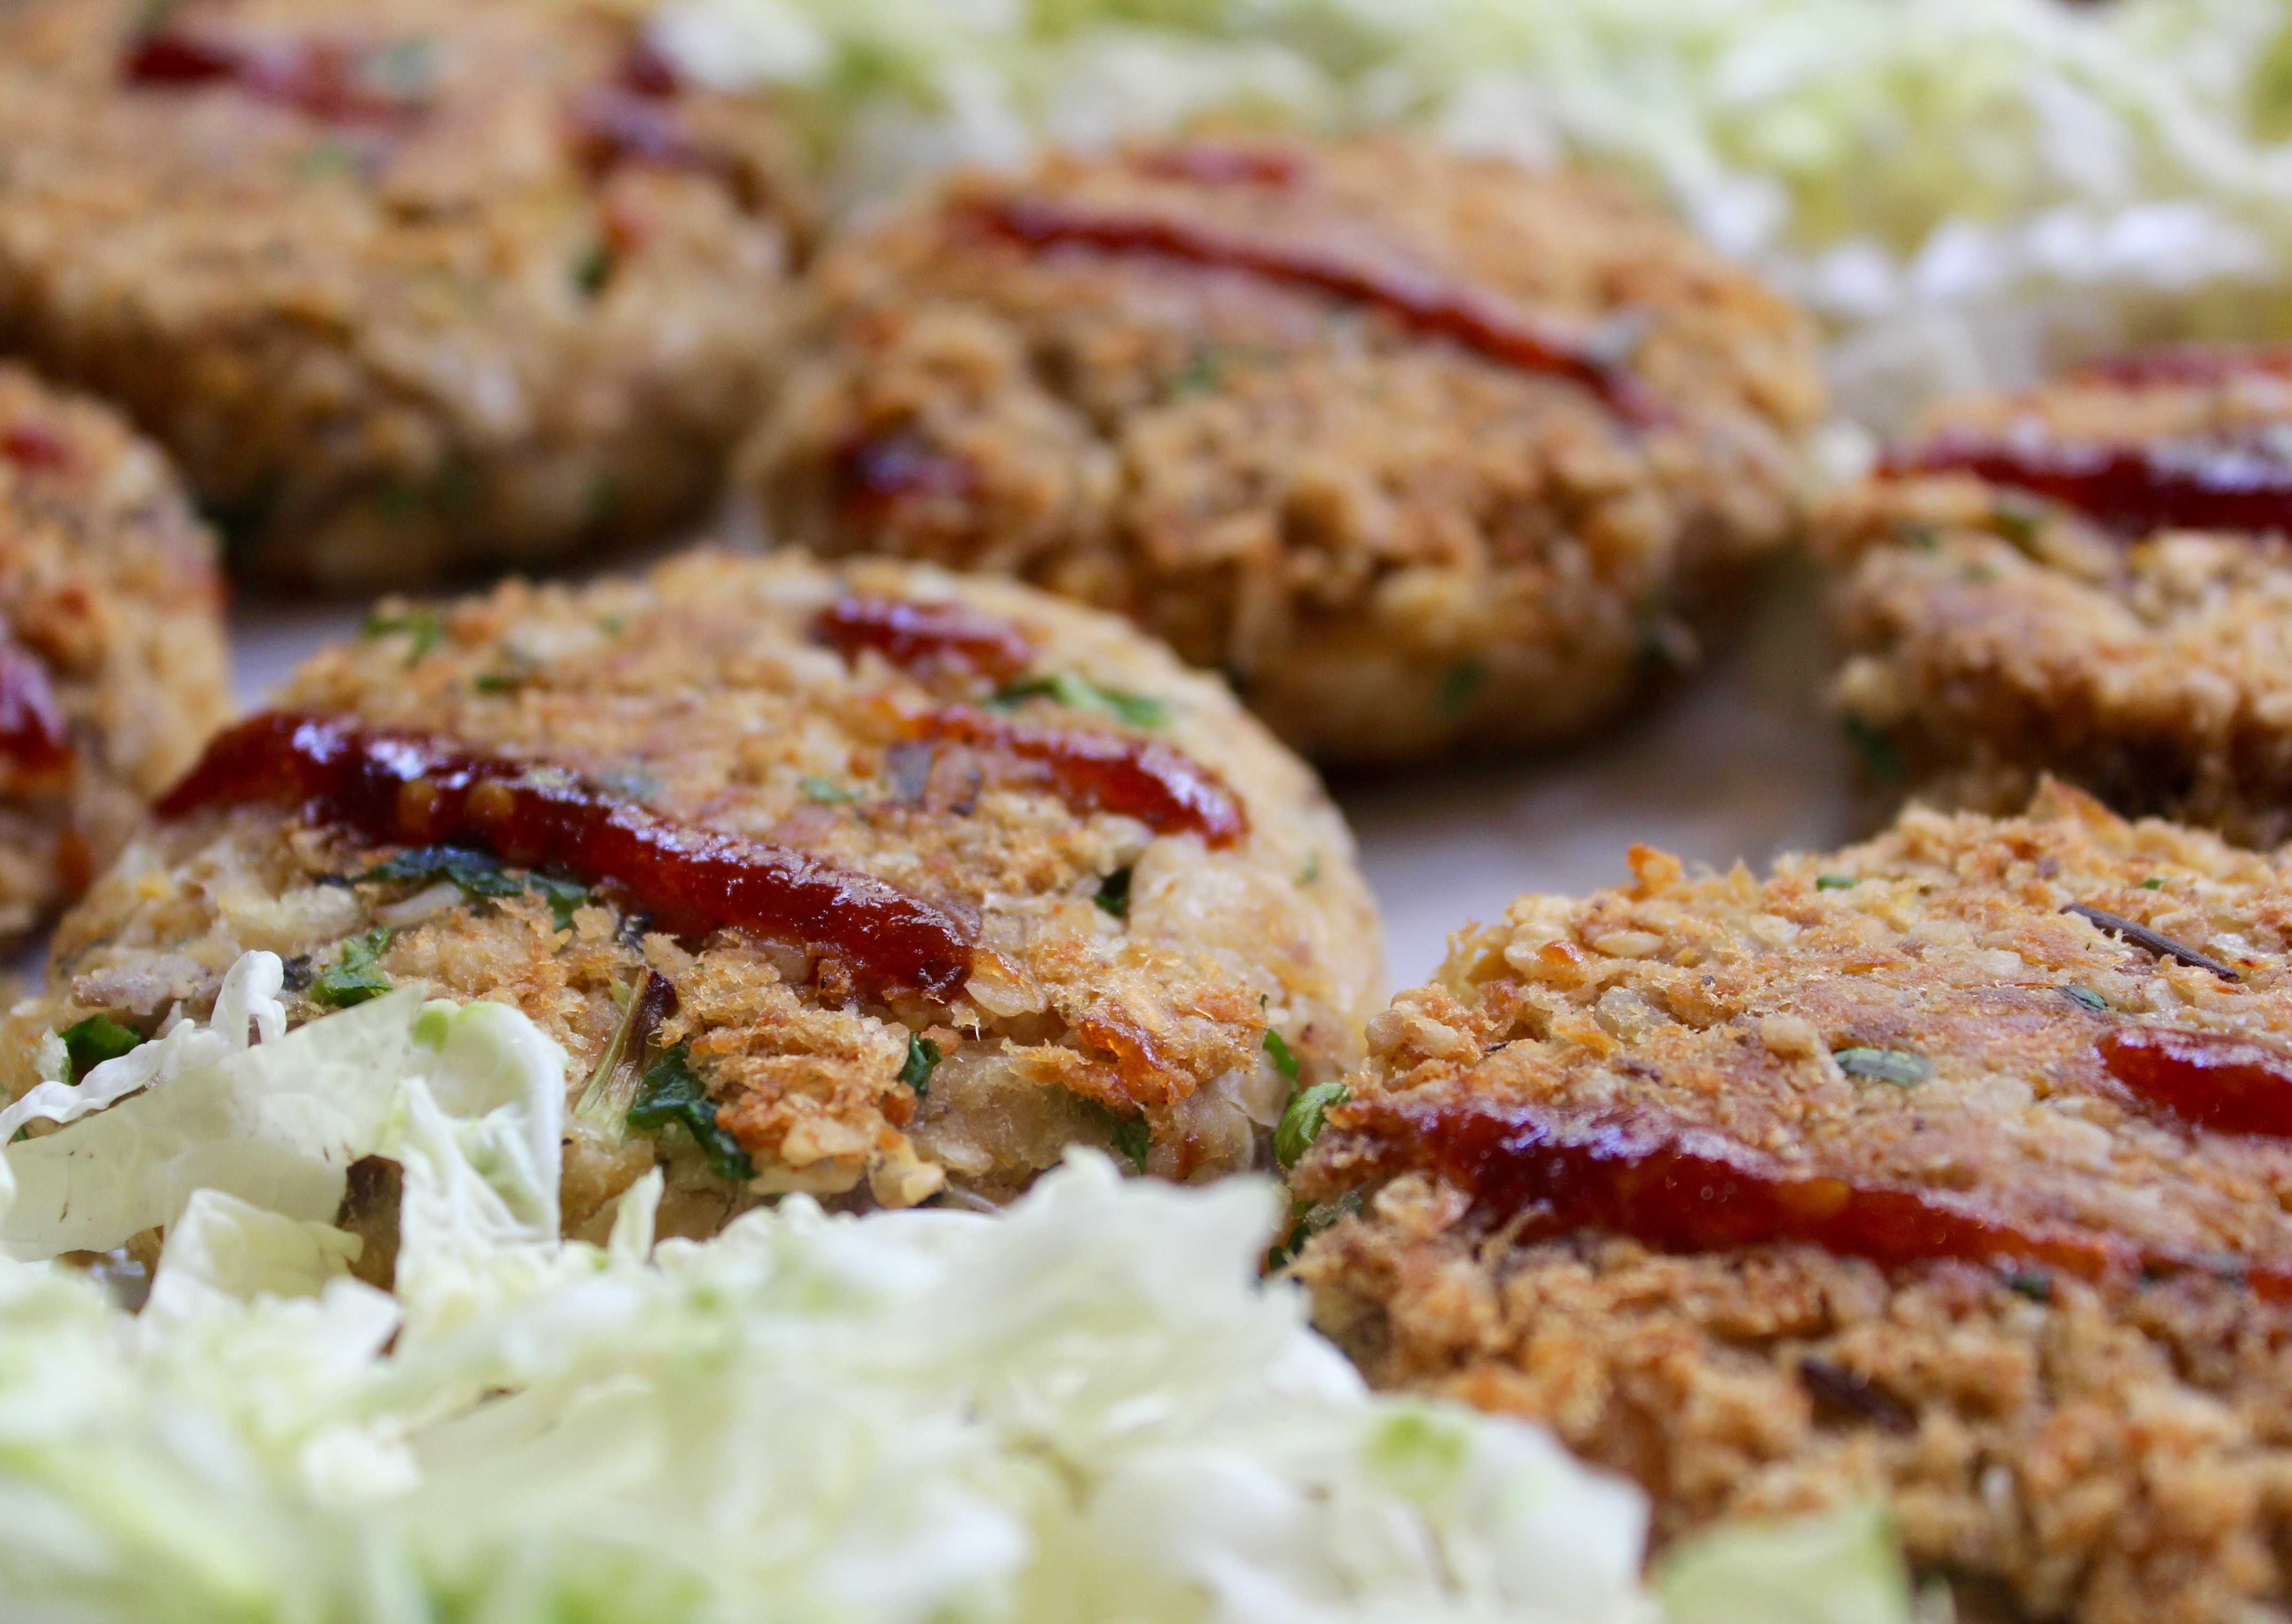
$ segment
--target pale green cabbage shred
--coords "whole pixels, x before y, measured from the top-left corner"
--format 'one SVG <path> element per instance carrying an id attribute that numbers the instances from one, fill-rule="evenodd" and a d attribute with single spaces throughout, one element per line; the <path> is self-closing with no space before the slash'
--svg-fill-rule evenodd
<path id="1" fill-rule="evenodd" d="M 516 1010 L 389 996 L 282 1032 L 277 958 L 253 953 L 232 971 L 214 1025 L 184 1021 L 141 1050 L 143 1088 L 87 1115 L 49 1095 L 45 1130 L 6 1150 L 0 1265 L 0 1610 L 13 1624 L 229 1620 L 382 1624 L 814 1620 L 827 1624 L 1466 1620 L 1658 1624 L 1665 1604 L 1640 1580 L 1645 1507 L 1635 1490 L 1577 1465 L 1543 1430 L 1449 1406 L 1368 1395 L 1345 1360 L 1308 1329 L 1295 1289 L 1255 1278 L 1279 1200 L 1252 1178 L 1196 1190 L 1121 1178 L 1104 1158 L 1080 1152 L 1001 1217 L 940 1210 L 833 1217 L 802 1196 L 745 1216 L 712 1241 L 652 1240 L 657 1173 L 624 1197 L 605 1247 L 561 1240 L 555 1196 L 566 1056 Z M 1720 1533 L 1696 1556 L 1726 1589 L 1750 1560 L 1777 1618 L 1898 1624 L 1909 1615 L 1892 1544 L 1864 1520 Z M 371 1153 L 401 1164 L 405 1193 L 395 1297 L 350 1277 L 360 1242 L 329 1224 L 346 1159 Z M 26 1256 L 116 1244 L 154 1222 L 167 1232 L 147 1303 L 131 1314 L 90 1274 Z M 1691 1571 L 1662 1593 L 1688 1624 L 1733 1618 Z"/>
<path id="2" fill-rule="evenodd" d="M 1942 392 L 2016 383 L 2097 348 L 2163 336 L 2292 335 L 2292 12 L 2275 0 L 663 0 L 655 35 L 690 70 L 723 85 L 771 87 L 809 112 L 829 172 L 845 200 L 875 200 L 955 162 L 1015 163 L 1043 139 L 1088 148 L 1216 118 L 1338 129 L 1409 123 L 1468 149 L 1543 162 L 1574 157 L 1634 177 L 1825 320 L 1842 402 L 1871 426 L 1890 430 Z"/>

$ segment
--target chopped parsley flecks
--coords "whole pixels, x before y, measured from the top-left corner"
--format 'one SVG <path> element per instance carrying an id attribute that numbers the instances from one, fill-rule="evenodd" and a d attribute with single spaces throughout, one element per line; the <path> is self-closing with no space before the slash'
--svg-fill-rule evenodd
<path id="1" fill-rule="evenodd" d="M 537 873 L 528 875 L 528 883 L 550 909 L 555 928 L 560 931 L 572 929 L 575 911 L 589 902 L 589 893 L 586 887 L 573 880 Z"/>
<path id="2" fill-rule="evenodd" d="M 2140 882 L 2140 888 L 2151 890 L 2160 890 L 2168 883 L 2164 877 L 2153 876 Z"/>
<path id="3" fill-rule="evenodd" d="M 1487 667 L 1477 660 L 1466 658 L 1457 661 L 1442 676 L 1437 694 L 1437 706 L 1442 715 L 1454 716 L 1465 710 L 1485 685 L 1488 676 Z"/>
<path id="4" fill-rule="evenodd" d="M 1296 882 L 1300 886 L 1311 885 L 1318 881 L 1321 874 L 1321 862 L 1318 853 L 1309 853 L 1299 873 Z"/>
<path id="5" fill-rule="evenodd" d="M 1343 1103 L 1348 1094 L 1344 1081 L 1331 1079 L 1296 1092 L 1290 1100 L 1274 1133 L 1275 1157 L 1283 1168 L 1293 1168 L 1322 1134 L 1329 1108 Z"/>
<path id="6" fill-rule="evenodd" d="M 388 926 L 380 926 L 345 941 L 335 963 L 312 979 L 307 993 L 311 1001 L 325 1007 L 347 1008 L 389 992 L 394 983 L 377 966 L 376 960 L 386 949 L 393 933 Z"/>
<path id="7" fill-rule="evenodd" d="M 1147 729 L 1162 727 L 1168 720 L 1167 707 L 1158 699 L 1106 688 L 1074 673 L 1059 673 L 1049 676 L 1024 678 L 1006 685 L 989 702 L 997 709 L 1013 709 L 1032 699 L 1043 698 L 1070 709 L 1101 714 L 1130 726 Z"/>
<path id="8" fill-rule="evenodd" d="M 1901 544 L 1915 550 L 1925 552 L 1934 552 L 1939 545 L 1937 536 L 1931 527 L 1921 524 L 1912 523 L 1900 526 L 1896 531 L 1896 537 Z"/>
<path id="9" fill-rule="evenodd" d="M 444 629 L 440 618 L 432 611 L 418 610 L 391 616 L 376 611 L 369 613 L 362 626 L 361 635 L 370 638 L 403 634 L 410 639 L 406 664 L 408 668 L 419 663 L 442 639 Z"/>
<path id="10" fill-rule="evenodd" d="M 935 1040 L 910 1032 L 906 1057 L 897 1079 L 908 1087 L 920 1097 L 927 1095 L 931 1078 L 943 1058 L 941 1047 Z"/>
<path id="11" fill-rule="evenodd" d="M 1835 1052 L 1833 1058 L 1847 1076 L 1908 1087 L 1930 1080 L 1934 1073 L 1933 1063 L 1925 1056 L 1912 1052 L 1865 1046 L 1854 1046 Z"/>
<path id="12" fill-rule="evenodd" d="M 832 780 L 816 775 L 806 775 L 800 780 L 799 788 L 804 797 L 816 804 L 828 804 L 851 802 L 859 798 L 857 792 L 836 785 Z"/>
<path id="13" fill-rule="evenodd" d="M 76 1085 L 98 1065 L 125 1054 L 146 1041 L 141 1034 L 109 1015 L 100 1014 L 88 1016 L 59 1033 L 69 1061 L 67 1080 Z"/>
<path id="14" fill-rule="evenodd" d="M 2031 1301 L 2041 1304 L 2050 1302 L 2053 1293 L 2053 1282 L 2050 1274 L 2042 1271 L 2024 1270 L 2012 1273 L 2006 1281 L 2010 1290 Z"/>
<path id="15" fill-rule="evenodd" d="M 1884 732 L 1859 716 L 1848 716 L 1844 723 L 1846 736 L 1858 753 L 1867 772 L 1873 777 L 1884 780 L 1899 780 L 1904 776 L 1904 768 L 1898 747 Z"/>
<path id="16" fill-rule="evenodd" d="M 1291 1263 L 1311 1238 L 1345 1217 L 1360 1214 L 1363 1198 L 1357 1190 L 1346 1193 L 1335 1201 L 1317 1204 L 1299 1203 L 1293 1207 L 1291 1228 L 1284 1241 L 1270 1249 L 1264 1261 L 1267 1273 L 1277 1272 Z"/>
<path id="17" fill-rule="evenodd" d="M 2018 549 L 2027 551 L 2034 543 L 2038 534 L 2038 516 L 2026 510 L 2002 505 L 1990 513 L 1990 527 L 2001 537 Z"/>
<path id="18" fill-rule="evenodd" d="M 2090 1011 L 2098 1014 L 2108 1013 L 2112 1007 L 2101 994 L 2090 987 L 2083 984 L 2070 984 L 2062 987 L 2062 991 L 2073 1001 Z"/>
<path id="19" fill-rule="evenodd" d="M 614 264 L 614 255 L 610 245 L 600 239 L 588 246 L 575 260 L 571 273 L 575 285 L 585 295 L 593 297 L 602 291 L 609 279 Z"/>
<path id="20" fill-rule="evenodd" d="M 1298 1060 L 1279 1031 L 1269 1028 L 1264 1031 L 1262 1046 L 1271 1057 L 1277 1071 L 1294 1084 L 1298 1078 L 1300 1067 Z"/>
<path id="21" fill-rule="evenodd" d="M 1817 877 L 1816 887 L 1819 891 L 1829 891 L 1848 889 L 1856 886 L 1860 882 L 1857 877 L 1836 875 L 1823 875 Z"/>
<path id="22" fill-rule="evenodd" d="M 755 1176 L 752 1159 L 735 1138 L 719 1124 L 717 1109 L 705 1085 L 690 1067 L 689 1044 L 680 1043 L 644 1074 L 627 1117 L 630 1125 L 650 1133 L 681 1122 L 692 1135 L 716 1176 L 728 1181 L 743 1183 Z"/>
<path id="23" fill-rule="evenodd" d="M 1133 868 L 1126 866 L 1107 874 L 1094 894 L 1094 901 L 1097 907 L 1115 918 L 1127 920 L 1130 909 Z"/>
<path id="24" fill-rule="evenodd" d="M 432 883 L 441 879 L 449 880 L 469 895 L 502 898 L 521 894 L 526 888 L 524 883 L 505 873 L 498 858 L 480 850 L 448 845 L 415 848 L 399 853 L 359 876 L 362 882 Z"/>
<path id="25" fill-rule="evenodd" d="M 1116 1119 L 1110 1131 L 1113 1146 L 1129 1160 L 1139 1173 L 1144 1174 L 1152 1143 L 1152 1135 L 1150 1126 L 1142 1113 Z"/>

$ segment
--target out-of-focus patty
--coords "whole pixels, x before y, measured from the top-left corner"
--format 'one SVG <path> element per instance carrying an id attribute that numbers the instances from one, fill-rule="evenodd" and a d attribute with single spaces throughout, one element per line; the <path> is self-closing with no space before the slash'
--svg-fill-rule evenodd
<path id="1" fill-rule="evenodd" d="M 147 804 L 184 770 L 230 709 L 228 663 L 214 542 L 192 513 L 162 456 L 103 407 L 48 388 L 21 368 L 0 363 L 0 935 L 14 936 L 71 898 L 119 851 Z"/>
<path id="2" fill-rule="evenodd" d="M 689 516 L 715 489 L 725 448 L 751 414 L 782 311 L 788 228 L 799 210 L 780 125 L 754 104 L 678 85 L 624 18 L 577 0 L 19 0 L 0 9 L 0 342 L 119 401 L 177 456 L 196 494 L 246 546 L 250 571 L 332 585 L 403 585 L 459 568 L 550 558 L 585 540 L 642 533 Z"/>
<path id="3" fill-rule="evenodd" d="M 2017 396 L 1970 400 L 1938 410 L 1877 480 L 1839 500 L 1820 528 L 1840 571 L 1834 616 L 1845 656 L 1837 697 L 1884 788 L 1994 812 L 2020 806 L 2043 772 L 2077 781 L 2128 815 L 2171 815 L 2262 845 L 2292 836 L 2292 351 L 2198 348 L 2138 352 Z"/>
<path id="4" fill-rule="evenodd" d="M 1917 1562 L 1971 1586 L 2002 1588 L 2028 1615 L 2111 1623 L 2267 1617 L 2286 1596 L 2292 1500 L 2292 866 L 2163 822 L 2124 823 L 2078 792 L 2054 788 L 2016 820 L 1914 810 L 1871 844 L 1782 860 L 1764 883 L 1744 871 L 1691 877 L 1663 853 L 1634 850 L 1634 885 L 1581 900 L 1526 896 L 1371 1024 L 1369 1062 L 1298 1174 L 1303 1195 L 1352 1209 L 1303 1251 L 1318 1320 L 1379 1383 L 1548 1419 L 1580 1453 L 1633 1475 L 1652 1492 L 1665 1538 L 1728 1515 L 1775 1515 L 1883 1496 Z"/>
<path id="5" fill-rule="evenodd" d="M 1657 213 L 1578 174 L 1538 174 L 1392 138 L 1334 143 L 1218 141 L 1093 158 L 1053 155 L 1024 176 L 974 175 L 831 248 L 813 270 L 804 341 L 773 412 L 742 452 L 743 480 L 782 537 L 826 551 L 877 550 L 1011 573 L 1135 618 L 1196 664 L 1223 667 L 1275 731 L 1308 754 L 1341 762 L 1406 760 L 1459 744 L 1515 745 L 1575 732 L 1617 707 L 1648 667 L 1692 661 L 1692 622 L 1715 593 L 1795 529 L 1795 448 L 1821 405 L 1807 324 Z"/>
<path id="6" fill-rule="evenodd" d="M 277 699 L 286 731 L 260 718 L 231 730 L 58 933 L 46 999 L 14 1017 L 23 1042 L 100 1010 L 147 1030 L 176 1002 L 203 1008 L 237 954 L 264 948 L 292 962 L 290 1020 L 391 982 L 516 1003 L 574 1056 L 565 1203 L 573 1229 L 658 1159 L 671 1169 L 671 1223 L 704 1231 L 761 1197 L 794 1189 L 904 1207 L 948 1188 L 1000 1200 L 1077 1142 L 1106 1146 L 1167 1177 L 1203 1178 L 1256 1162 L 1294 1081 L 1331 1078 L 1353 1061 L 1381 973 L 1377 925 L 1344 826 L 1312 778 L 1217 684 L 1116 621 L 1019 586 L 881 562 L 831 573 L 793 553 L 763 560 L 705 552 L 585 589 L 513 585 L 458 605 L 385 604 L 359 641 L 313 658 Z M 363 747 L 384 787 L 376 824 L 311 787 Z M 457 782 L 440 763 L 454 753 L 507 769 Z M 313 742 L 300 780 L 284 778 L 296 739 Z"/>

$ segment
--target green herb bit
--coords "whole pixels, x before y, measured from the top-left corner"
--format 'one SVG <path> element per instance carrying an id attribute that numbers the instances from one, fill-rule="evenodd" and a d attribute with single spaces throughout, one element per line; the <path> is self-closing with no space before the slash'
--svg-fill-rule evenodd
<path id="1" fill-rule="evenodd" d="M 2039 521 L 2037 515 L 2028 511 L 2003 505 L 1990 513 L 1991 529 L 2017 549 L 2027 551 L 2037 539 Z"/>
<path id="2" fill-rule="evenodd" d="M 1278 1272 L 1292 1262 L 1313 1236 L 1331 1227 L 1345 1216 L 1359 1216 L 1364 1204 L 1360 1192 L 1349 1192 L 1334 1201 L 1316 1204 L 1298 1203 L 1292 1207 L 1293 1225 L 1284 1240 L 1269 1250 L 1264 1265 L 1268 1273 Z"/>
<path id="3" fill-rule="evenodd" d="M 520 894 L 526 889 L 524 884 L 504 872 L 499 860 L 483 851 L 451 846 L 432 846 L 408 850 L 359 876 L 362 882 L 425 883 L 448 879 L 470 895 L 501 899 Z"/>
<path id="4" fill-rule="evenodd" d="M 2110 1013 L 2111 1006 L 2102 996 L 2091 987 L 2082 984 L 2068 984 L 2060 990 L 2072 1000 L 2093 1013 L 2101 1014 Z"/>
<path id="5" fill-rule="evenodd" d="M 1321 874 L 1321 862 L 1318 853 L 1309 853 L 1297 877 L 1296 884 L 1302 886 L 1311 885 L 1318 881 Z"/>
<path id="6" fill-rule="evenodd" d="M 692 1135 L 718 1178 L 743 1183 L 755 1176 L 752 1159 L 734 1137 L 719 1125 L 717 1110 L 704 1084 L 690 1066 L 690 1044 L 679 1043 L 645 1073 L 627 1120 L 641 1130 L 655 1131 L 681 1122 Z"/>
<path id="7" fill-rule="evenodd" d="M 1262 1046 L 1279 1072 L 1294 1084 L 1298 1078 L 1300 1067 L 1298 1060 L 1279 1031 L 1270 1028 L 1264 1031 Z"/>
<path id="8" fill-rule="evenodd" d="M 1134 869 L 1126 866 L 1107 874 L 1093 898 L 1096 906 L 1108 914 L 1118 919 L 1128 919 Z"/>
<path id="9" fill-rule="evenodd" d="M 530 674 L 523 671 L 497 671 L 479 674 L 472 679 L 472 686 L 477 692 L 491 694 L 511 693 L 520 690 L 529 678 Z"/>
<path id="10" fill-rule="evenodd" d="M 577 257 L 572 271 L 574 284 L 585 296 L 593 297 L 601 292 L 609 280 L 615 260 L 610 245 L 600 240 L 590 245 Z"/>
<path id="11" fill-rule="evenodd" d="M 806 775 L 800 780 L 799 787 L 804 796 L 814 803 L 826 804 L 852 802 L 858 799 L 857 792 L 837 786 L 832 780 L 814 775 Z"/>
<path id="12" fill-rule="evenodd" d="M 1816 884 L 1817 891 L 1832 891 L 1853 888 L 1860 883 L 1857 877 L 1836 875 L 1823 875 L 1817 877 Z"/>
<path id="13" fill-rule="evenodd" d="M 899 1081 L 908 1086 L 920 1097 L 927 1095 L 930 1079 L 943 1057 L 941 1046 L 934 1040 L 911 1032 L 908 1037 L 907 1056 L 898 1077 Z"/>
<path id="14" fill-rule="evenodd" d="M 2053 1281 L 2050 1274 L 2042 1270 L 2014 1271 L 2006 1280 L 2009 1289 L 2030 1301 L 2042 1304 L 2050 1302 L 2053 1293 Z"/>
<path id="15" fill-rule="evenodd" d="M 322 139 L 294 156 L 287 166 L 295 178 L 309 180 L 356 176 L 360 173 L 362 163 L 359 152 L 346 142 L 332 138 Z"/>
<path id="16" fill-rule="evenodd" d="M 1134 727 L 1147 729 L 1163 727 L 1168 720 L 1167 707 L 1159 700 L 1106 688 L 1074 673 L 1060 673 L 1045 677 L 1024 678 L 1006 685 L 989 702 L 996 709 L 1013 710 L 1031 699 L 1043 698 L 1070 709 L 1097 713 Z"/>
<path id="17" fill-rule="evenodd" d="M 1933 1075 L 1933 1064 L 1925 1056 L 1912 1052 L 1860 1046 L 1836 1051 L 1834 1058 L 1842 1071 L 1850 1076 L 1908 1087 L 1930 1080 Z"/>
<path id="18" fill-rule="evenodd" d="M 370 638 L 404 633 L 410 640 L 406 666 L 410 668 L 420 662 L 440 642 L 443 634 L 442 622 L 438 615 L 429 610 L 415 610 L 398 615 L 385 615 L 378 611 L 370 612 L 362 626 L 362 635 Z"/>
<path id="19" fill-rule="evenodd" d="M 1274 1149 L 1277 1160 L 1283 1168 L 1293 1168 L 1324 1132 L 1328 1110 L 1344 1102 L 1348 1095 L 1344 1083 L 1332 1079 L 1297 1092 L 1290 1100 L 1274 1133 Z"/>
<path id="20" fill-rule="evenodd" d="M 572 880 L 536 873 L 528 876 L 528 884 L 542 899 L 551 910 L 554 928 L 561 931 L 572 929 L 576 911 L 589 902 L 589 893 L 586 887 Z"/>
<path id="21" fill-rule="evenodd" d="M 345 1009 L 391 991 L 393 982 L 375 964 L 393 934 L 388 926 L 378 926 L 362 934 L 346 940 L 335 964 L 311 980 L 308 993 L 311 1001 L 323 1006 Z"/>
<path id="22" fill-rule="evenodd" d="M 1225 356 L 1221 347 L 1213 345 L 1195 351 L 1179 370 L 1173 375 L 1166 387 L 1166 395 L 1174 400 L 1215 392 L 1223 381 L 1225 370 Z"/>
<path id="23" fill-rule="evenodd" d="M 1933 552 L 1938 548 L 1938 539 L 1933 529 L 1924 524 L 1911 523 L 1900 526 L 1895 532 L 1900 544 L 1917 551 Z"/>
<path id="24" fill-rule="evenodd" d="M 99 1014 L 86 1017 L 60 1033 L 67 1052 L 69 1070 L 67 1080 L 77 1084 L 97 1065 L 127 1054 L 145 1041 L 141 1034 L 107 1014 Z"/>
<path id="25" fill-rule="evenodd" d="M 1465 658 L 1452 665 L 1442 677 L 1437 697 L 1437 706 L 1442 715 L 1451 716 L 1460 714 L 1469 706 L 1485 684 L 1488 675 L 1487 668 L 1478 660 Z"/>
<path id="26" fill-rule="evenodd" d="M 1152 1143 L 1151 1127 L 1142 1113 L 1116 1119 L 1110 1131 L 1113 1147 L 1130 1160 L 1138 1173 L 1144 1174 Z"/>
<path id="27" fill-rule="evenodd" d="M 1844 720 L 1844 729 L 1848 739 L 1860 755 L 1865 768 L 1872 776 L 1883 780 L 1899 780 L 1904 776 L 1904 767 L 1897 747 L 1883 731 L 1861 717 L 1850 715 Z"/>
<path id="28" fill-rule="evenodd" d="M 2168 883 L 2164 877 L 2152 876 L 2140 882 L 2140 888 L 2150 890 L 2160 890 Z"/>

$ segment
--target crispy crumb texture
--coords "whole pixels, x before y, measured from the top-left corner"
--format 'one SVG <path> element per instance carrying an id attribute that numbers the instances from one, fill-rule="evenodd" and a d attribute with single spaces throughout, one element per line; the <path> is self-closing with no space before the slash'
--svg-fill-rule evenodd
<path id="1" fill-rule="evenodd" d="M 1432 1392 L 1550 1421 L 1577 1450 L 1648 1486 L 1666 1539 L 1723 1515 L 1780 1514 L 1884 1495 L 1917 1562 L 1973 1586 L 2002 1586 L 2027 1615 L 2103 1621 L 2262 1617 L 2285 1596 L 2292 1501 L 2290 1309 L 2273 1273 L 2292 1257 L 2292 1143 L 2195 1127 L 2129 1086 L 2102 1057 L 2111 1036 L 2169 1030 L 2258 1046 L 2292 1076 L 2292 867 L 2167 823 L 2121 821 L 2078 792 L 2054 787 L 2013 820 L 1913 809 L 1870 844 L 1780 862 L 1773 876 L 1688 875 L 1661 852 L 1634 850 L 1635 885 L 1580 900 L 1523 897 L 1496 927 L 1465 932 L 1439 974 L 1372 1022 L 1369 1062 L 1297 1176 L 1307 1197 L 1368 1200 L 1308 1245 L 1299 1267 L 1320 1322 L 1381 1386 Z M 1611 1124 L 1605 1168 L 1581 1159 L 1527 1202 L 1441 1136 L 1476 1114 L 1509 1123 L 1514 1169 L 1577 1124 Z M 1993 1250 L 1919 1257 L 1923 1231 L 1840 1244 L 1836 1216 L 1877 1191 L 1899 1194 L 1911 1212 L 1978 1216 L 2008 1237 Z M 1620 1145 L 1689 1144 L 1750 1185 L 1634 1176 Z M 2075 903 L 2132 922 L 2232 969 L 2234 979 L 2158 954 L 2067 908 Z M 1771 1189 L 1802 1203 L 1761 1234 L 1744 1227 Z M 2043 1236 L 2063 1249 L 2034 1258 L 2012 1236 Z M 1569 1221 L 1590 1189 L 1606 1221 Z"/>

